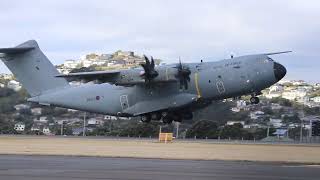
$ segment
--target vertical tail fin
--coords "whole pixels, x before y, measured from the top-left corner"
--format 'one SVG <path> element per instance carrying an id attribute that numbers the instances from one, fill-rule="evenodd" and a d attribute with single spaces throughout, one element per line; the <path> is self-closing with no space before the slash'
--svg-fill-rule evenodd
<path id="1" fill-rule="evenodd" d="M 57 88 L 62 87 L 68 86 L 68 82 L 62 78 L 55 78 L 55 76 L 60 73 L 57 70 L 40 49 L 36 41 L 31 40 L 17 46 L 13 48 L 0 48 L 0 53 L 4 53 L 1 58 L 5 64 L 15 76 L 18 80 L 24 87 L 32 97 L 37 96 L 48 90 Z"/>

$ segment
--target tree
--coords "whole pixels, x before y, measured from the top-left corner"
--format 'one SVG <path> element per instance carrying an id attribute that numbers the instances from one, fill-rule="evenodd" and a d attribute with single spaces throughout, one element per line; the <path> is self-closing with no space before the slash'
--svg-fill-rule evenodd
<path id="1" fill-rule="evenodd" d="M 222 128 L 220 133 L 220 137 L 225 139 L 229 138 L 233 138 L 234 140 L 234 138 L 239 139 L 243 137 L 243 133 L 242 128 L 243 128 L 242 124 L 238 123 L 237 123 L 233 125 L 227 125 Z"/>
<path id="2" fill-rule="evenodd" d="M 219 133 L 218 128 L 218 126 L 216 122 L 208 120 L 202 120 L 194 123 L 191 128 L 187 131 L 186 137 L 191 138 L 196 136 L 198 138 L 217 138 Z"/>
<path id="3" fill-rule="evenodd" d="M 126 127 L 127 128 L 122 129 L 119 134 L 121 136 L 139 137 L 150 137 L 150 136 L 154 137 L 158 135 L 159 131 L 158 124 L 157 122 L 143 123 L 138 122 L 134 121 L 130 121 Z"/>

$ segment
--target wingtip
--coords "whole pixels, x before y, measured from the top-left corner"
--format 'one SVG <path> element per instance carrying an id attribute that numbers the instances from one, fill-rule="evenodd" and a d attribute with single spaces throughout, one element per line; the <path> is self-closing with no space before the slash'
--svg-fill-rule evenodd
<path id="1" fill-rule="evenodd" d="M 290 53 L 294 51 L 281 51 L 279 52 L 265 53 L 265 55 L 274 55 L 281 54 Z"/>

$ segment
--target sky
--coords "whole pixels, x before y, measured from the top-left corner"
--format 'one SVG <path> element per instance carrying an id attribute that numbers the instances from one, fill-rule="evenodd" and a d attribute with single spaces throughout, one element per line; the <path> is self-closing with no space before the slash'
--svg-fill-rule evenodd
<path id="1" fill-rule="evenodd" d="M 314 82 L 320 82 L 319 70 L 320 64 L 319 52 L 320 48 L 320 1 L 314 0 L 270 0 L 266 1 L 244 0 L 239 1 L 233 0 L 216 1 L 212 0 L 133 0 L 92 0 L 88 1 L 82 0 L 30 0 L 26 1 L 10 0 L 1 0 L 0 7 L 0 47 L 11 47 L 31 39 L 35 39 L 42 50 L 54 64 L 61 64 L 67 59 L 78 59 L 83 55 L 93 52 L 100 53 L 111 53 L 117 50 L 128 50 L 162 59 L 168 63 L 176 63 L 180 57 L 183 62 L 213 61 L 229 58 L 231 54 L 238 56 L 243 55 L 290 50 L 294 53 L 278 55 L 271 57 L 275 60 L 286 66 L 288 72 L 286 78 Z M 0 73 L 8 73 L 9 71 L 1 61 L 0 64 Z"/>

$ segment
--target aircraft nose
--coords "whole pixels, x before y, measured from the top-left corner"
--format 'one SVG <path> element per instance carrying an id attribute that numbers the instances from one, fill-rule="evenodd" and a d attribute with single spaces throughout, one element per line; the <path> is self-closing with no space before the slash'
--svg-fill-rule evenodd
<path id="1" fill-rule="evenodd" d="M 274 68 L 273 66 L 275 78 L 276 78 L 278 82 L 280 80 L 286 75 L 286 71 L 287 72 L 285 67 L 282 65 L 276 62 L 274 62 Z"/>

